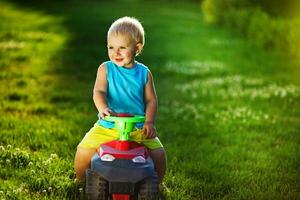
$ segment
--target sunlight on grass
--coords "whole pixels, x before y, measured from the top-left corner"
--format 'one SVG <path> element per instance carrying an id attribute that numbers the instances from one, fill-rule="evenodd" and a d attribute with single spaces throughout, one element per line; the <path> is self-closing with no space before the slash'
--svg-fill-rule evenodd
<path id="1" fill-rule="evenodd" d="M 240 45 L 239 44 L 239 40 L 233 39 L 229 40 L 228 38 L 227 40 L 223 38 L 211 38 L 208 42 L 211 46 L 215 46 L 220 47 L 224 46 L 232 48 L 232 47 Z"/>
<path id="2" fill-rule="evenodd" d="M 226 72 L 226 67 L 222 62 L 214 61 L 201 61 L 181 62 L 174 62 L 170 61 L 172 62 L 167 62 L 164 67 L 164 68 L 166 71 L 175 72 L 180 74 L 195 75 L 204 75 L 218 73 Z"/>
<path id="3" fill-rule="evenodd" d="M 51 24 L 59 24 L 63 22 L 63 18 L 51 16 L 35 11 L 28 10 L 22 11 L 5 2 L 1 2 L 2 11 L 0 15 L 2 29 L 0 33 L 1 38 L 0 43 L 0 49 L 3 55 L 6 59 L 1 60 L 0 66 L 4 64 L 1 62 L 9 61 L 10 63 L 5 63 L 4 66 L 12 68 L 17 68 L 23 72 L 28 72 L 32 73 L 45 70 L 50 59 L 61 49 L 62 49 L 67 41 L 67 31 L 61 26 L 51 26 Z M 31 70 L 32 67 L 40 70 L 34 70 L 36 71 Z M 25 69 L 30 67 L 30 69 Z"/>
<path id="4" fill-rule="evenodd" d="M 3 99 L 9 100 L 4 102 L 3 108 L 11 110 L 9 107 L 19 107 L 15 104 L 24 104 L 21 102 L 26 102 L 27 105 L 33 103 L 38 99 L 43 99 L 43 93 L 40 92 L 45 85 L 41 84 L 41 80 L 50 66 L 49 65 L 50 60 L 63 48 L 67 41 L 67 32 L 61 25 L 51 26 L 51 24 L 59 24 L 62 22 L 62 18 L 50 16 L 34 11 L 22 11 L 7 3 L 1 2 L 4 12 L 1 11 L 0 18 L 5 19 L 7 23 L 1 23 L 1 26 L 5 27 L 1 32 L 0 50 L 5 59 L 1 59 L 0 64 L 4 70 L 0 80 L 6 82 L 6 84 L 1 84 L 0 87 Z M 28 108 L 36 105 L 33 104 L 25 107 Z M 18 21 L 22 18 L 22 22 Z M 11 76 L 15 77 L 11 80 Z"/>
<path id="5" fill-rule="evenodd" d="M 226 110 L 220 111 L 216 113 L 215 114 L 216 120 L 221 123 L 238 123 L 240 122 L 244 124 L 249 124 L 261 122 L 259 123 L 265 123 L 265 121 L 269 119 L 269 115 L 264 113 L 263 111 L 253 110 L 247 107 L 233 107 L 235 108 L 230 107 Z"/>
<path id="6" fill-rule="evenodd" d="M 192 94 L 196 92 L 200 92 L 201 96 L 215 96 L 220 97 L 224 99 L 233 98 L 240 98 L 261 99 L 265 99 L 278 98 L 282 99 L 287 98 L 292 101 L 300 96 L 300 87 L 294 84 L 280 85 L 276 83 L 267 83 L 262 79 L 245 77 L 241 75 L 235 75 L 233 76 L 225 76 L 219 77 L 205 78 L 202 80 L 195 80 L 191 82 L 184 84 L 176 84 L 175 87 L 177 90 L 183 93 L 188 93 Z"/>
<path id="7" fill-rule="evenodd" d="M 18 173 L 21 169 L 23 173 L 22 173 L 21 177 L 27 184 L 22 184 L 18 187 L 11 187 L 9 183 L 10 181 L 6 179 L 6 184 L 2 185 L 0 192 L 0 197 L 19 198 L 24 198 L 24 194 L 30 195 L 30 193 L 34 191 L 37 193 L 35 195 L 42 197 L 46 195 L 51 197 L 53 193 L 57 193 L 61 188 L 70 188 L 74 187 L 74 183 L 70 181 L 69 177 L 65 175 L 73 176 L 72 164 L 66 160 L 59 158 L 57 154 L 53 153 L 48 157 L 38 157 L 37 154 L 33 154 L 30 152 L 24 150 L 20 150 L 20 148 L 15 148 L 10 145 L 5 146 L 0 146 L 0 168 L 11 168 Z"/>
<path id="8" fill-rule="evenodd" d="M 28 9 L 21 10 L 17 7 L 5 2 L 1 2 L 0 25 L 1 29 L 0 34 L 0 47 L 1 55 L 0 66 L 1 74 L 0 78 L 1 104 L 0 111 L 7 116 L 1 119 L 1 145 L 7 144 L 7 146 L 0 146 L 0 165 L 2 169 L 1 175 L 3 182 L 0 189 L 0 198 L 19 199 L 40 199 L 47 196 L 56 196 L 59 188 L 70 188 L 71 191 L 73 186 L 71 177 L 73 176 L 72 162 L 58 158 L 57 154 L 51 154 L 47 159 L 43 151 L 32 153 L 40 148 L 44 148 L 50 145 L 44 142 L 51 141 L 46 137 L 51 138 L 59 137 L 59 131 L 53 129 L 55 122 L 58 127 L 62 127 L 61 122 L 54 118 L 48 116 L 55 113 L 55 106 L 45 100 L 45 89 L 49 89 L 50 84 L 46 84 L 45 77 L 50 77 L 53 84 L 57 78 L 54 74 L 50 75 L 46 74 L 52 66 L 48 64 L 64 47 L 67 42 L 68 33 L 61 24 L 64 18 L 48 15 L 41 12 Z M 19 138 L 19 142 L 16 142 L 14 138 Z M 8 171 L 12 168 L 13 172 Z M 47 115 L 48 117 L 41 117 Z"/>
<path id="9" fill-rule="evenodd" d="M 17 50 L 21 49 L 25 47 L 25 42 L 8 41 L 7 41 L 5 42 L 0 42 L 0 50 L 4 51 L 7 50 Z"/>

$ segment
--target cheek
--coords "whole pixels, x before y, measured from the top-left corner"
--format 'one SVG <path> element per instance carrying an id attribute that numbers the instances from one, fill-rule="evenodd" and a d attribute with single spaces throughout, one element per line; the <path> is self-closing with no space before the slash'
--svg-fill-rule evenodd
<path id="1" fill-rule="evenodd" d="M 131 51 L 127 51 L 125 55 L 128 57 L 132 57 L 134 54 L 135 53 Z"/>
<path id="2" fill-rule="evenodd" d="M 112 51 L 108 51 L 108 56 L 111 57 L 112 57 L 113 53 Z"/>

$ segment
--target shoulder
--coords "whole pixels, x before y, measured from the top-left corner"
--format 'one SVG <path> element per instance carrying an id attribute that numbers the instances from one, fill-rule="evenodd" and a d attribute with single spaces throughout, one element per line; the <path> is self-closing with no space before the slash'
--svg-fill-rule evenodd
<path id="1" fill-rule="evenodd" d="M 148 68 L 149 67 L 144 64 L 139 62 L 138 63 L 137 61 L 137 66 L 145 73 L 150 73 L 150 69 Z"/>
<path id="2" fill-rule="evenodd" d="M 147 72 L 147 76 L 148 80 L 151 80 L 152 82 L 153 76 L 150 70 Z"/>
<path id="3" fill-rule="evenodd" d="M 149 68 L 144 64 L 140 62 L 136 61 L 137 66 L 140 68 L 149 70 Z"/>
<path id="4" fill-rule="evenodd" d="M 98 73 L 106 73 L 108 64 L 108 62 L 104 62 L 101 64 L 100 65 L 98 68 Z"/>
<path id="5" fill-rule="evenodd" d="M 112 61 L 106 61 L 102 63 L 101 63 L 99 67 L 98 66 L 98 71 L 101 71 L 106 72 L 107 70 L 108 67 L 109 69 L 110 63 Z"/>
<path id="6" fill-rule="evenodd" d="M 139 67 L 143 72 L 143 75 L 145 84 L 148 84 L 149 82 L 151 83 L 153 78 L 152 75 L 152 74 L 149 68 L 147 67 L 149 66 L 147 66 L 142 63 L 137 62 L 137 63 Z"/>

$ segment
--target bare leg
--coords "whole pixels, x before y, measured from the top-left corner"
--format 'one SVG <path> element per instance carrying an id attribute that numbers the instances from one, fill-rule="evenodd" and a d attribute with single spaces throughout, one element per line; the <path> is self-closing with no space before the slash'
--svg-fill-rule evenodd
<path id="1" fill-rule="evenodd" d="M 76 179 L 79 181 L 85 181 L 85 173 L 86 169 L 90 168 L 90 162 L 92 157 L 96 152 L 96 150 L 94 149 L 89 149 L 79 148 L 78 146 L 77 151 L 75 156 L 75 160 L 74 164 L 76 173 Z"/>
<path id="2" fill-rule="evenodd" d="M 149 153 L 151 158 L 153 159 L 156 171 L 157 171 L 159 179 L 159 182 L 162 183 L 165 174 L 166 168 L 166 156 L 164 148 L 160 148 L 158 149 L 150 150 Z"/>

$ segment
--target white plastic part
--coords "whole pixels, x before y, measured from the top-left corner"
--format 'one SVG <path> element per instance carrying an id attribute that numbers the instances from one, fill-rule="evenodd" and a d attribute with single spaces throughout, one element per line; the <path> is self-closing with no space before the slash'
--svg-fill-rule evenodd
<path id="1" fill-rule="evenodd" d="M 99 151 L 99 155 L 102 155 L 103 154 L 103 150 L 100 146 Z"/>
<path id="2" fill-rule="evenodd" d="M 131 160 L 135 163 L 145 163 L 146 161 L 146 159 L 142 156 L 137 156 L 135 157 Z"/>
<path id="3" fill-rule="evenodd" d="M 103 154 L 105 155 L 101 156 L 101 160 L 104 161 L 112 161 L 116 158 L 110 154 Z"/>

